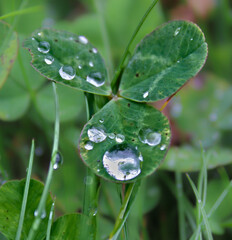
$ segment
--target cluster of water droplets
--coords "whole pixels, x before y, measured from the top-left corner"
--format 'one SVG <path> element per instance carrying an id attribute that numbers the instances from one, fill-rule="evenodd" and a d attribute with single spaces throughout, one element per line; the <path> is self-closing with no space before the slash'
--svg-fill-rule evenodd
<path id="1" fill-rule="evenodd" d="M 37 209 L 34 211 L 34 216 L 37 217 L 41 217 L 39 218 L 44 219 L 46 216 L 46 210 L 44 209 L 40 215 L 41 216 L 37 216 L 39 215 L 39 213 Z"/>
<path id="2" fill-rule="evenodd" d="M 143 160 L 141 153 L 135 148 L 127 144 L 118 144 L 114 146 L 108 151 L 106 151 L 103 157 L 103 165 L 106 170 L 108 174 L 117 180 L 123 181 L 124 180 L 129 180 L 134 178 L 138 176 L 141 172 L 141 163 Z"/>

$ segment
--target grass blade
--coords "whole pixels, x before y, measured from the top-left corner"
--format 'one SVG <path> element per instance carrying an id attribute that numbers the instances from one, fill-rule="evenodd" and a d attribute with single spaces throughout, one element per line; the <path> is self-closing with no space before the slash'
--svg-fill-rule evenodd
<path id="1" fill-rule="evenodd" d="M 198 192 L 195 185 L 192 180 L 188 174 L 186 174 L 186 175 L 193 190 L 196 198 L 200 207 L 200 211 L 204 221 L 206 229 L 207 237 L 208 235 L 208 240 L 213 240 L 213 239 L 209 223 L 207 217 L 203 204 L 201 200 Z"/>
<path id="2" fill-rule="evenodd" d="M 47 230 L 46 240 L 50 240 L 50 235 L 52 223 L 54 211 L 55 199 L 54 202 L 52 204 L 50 212 L 49 217 L 48 223 Z"/>
<path id="3" fill-rule="evenodd" d="M 30 155 L 29 163 L 28 167 L 27 174 L 24 191 L 23 199 L 22 204 L 19 221 L 18 227 L 16 235 L 15 240 L 20 240 L 22 230 L 24 219 L 26 209 L 27 201 L 29 190 L 30 181 L 32 170 L 33 162 L 34 158 L 34 154 L 35 148 L 34 140 L 32 140 L 31 150 Z"/>

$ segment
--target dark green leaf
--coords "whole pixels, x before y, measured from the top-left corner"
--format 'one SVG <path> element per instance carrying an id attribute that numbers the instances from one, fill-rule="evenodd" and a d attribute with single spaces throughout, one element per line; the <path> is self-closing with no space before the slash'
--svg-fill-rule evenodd
<path id="1" fill-rule="evenodd" d="M 78 239 L 82 240 L 86 239 L 91 240 L 95 239 L 94 234 L 95 226 L 91 225 L 90 224 L 89 217 L 86 216 L 81 214 L 68 214 L 70 215 L 65 215 L 57 219 L 52 226 L 51 233 L 51 240 L 65 240 Z M 85 227 L 80 227 L 83 226 L 88 226 L 92 227 L 90 232 L 85 232 Z"/>
<path id="2" fill-rule="evenodd" d="M 77 118 L 79 113 L 83 109 L 84 99 L 83 94 L 76 90 L 61 86 L 57 86 L 57 89 L 59 98 L 60 108 L 59 107 L 60 121 L 63 122 L 73 120 Z M 47 120 L 53 122 L 54 122 L 55 118 L 55 105 L 52 87 L 50 83 L 49 85 L 45 87 L 40 91 L 39 92 L 36 97 L 36 105 L 37 109 L 42 116 Z"/>
<path id="3" fill-rule="evenodd" d="M 0 119 L 3 120 L 8 121 L 12 121 L 16 120 L 22 116 L 27 110 L 29 106 L 30 98 L 29 93 L 22 88 L 11 78 L 9 78 L 5 85 L 3 87 L 0 92 Z"/>
<path id="4" fill-rule="evenodd" d="M 0 88 L 1 88 L 7 78 L 8 75 L 13 65 L 15 59 L 17 55 L 18 47 L 18 38 L 16 33 L 14 32 L 10 33 L 10 29 L 8 25 L 9 24 L 3 23 L 5 22 L 0 21 Z"/>
<path id="5" fill-rule="evenodd" d="M 58 31 L 50 29 L 43 29 L 34 33 L 32 38 L 25 40 L 24 45 L 29 50 L 32 55 L 32 64 L 35 69 L 47 78 L 68 86 L 74 88 L 88 92 L 104 95 L 110 95 L 110 88 L 108 83 L 107 74 L 103 61 L 100 55 L 97 51 L 88 41 L 84 36 L 78 36 L 74 34 L 63 31 Z"/>
<path id="6" fill-rule="evenodd" d="M 80 144 L 80 150 L 81 156 L 84 161 L 94 172 L 100 176 L 113 181 L 133 181 L 139 179 L 148 175 L 155 171 L 164 157 L 167 151 L 170 139 L 170 129 L 168 119 L 159 111 L 148 105 L 133 102 L 123 99 L 118 98 L 112 100 L 99 111 L 86 125 L 82 132 Z"/>
<path id="7" fill-rule="evenodd" d="M 20 213 L 24 190 L 25 180 L 19 181 L 10 181 L 1 186 L 0 191 L 0 231 L 10 240 L 16 239 L 15 237 L 19 220 Z M 34 213 L 38 205 L 43 189 L 43 184 L 37 181 L 32 179 L 30 182 L 30 186 L 27 204 L 24 223 L 22 231 L 21 239 L 26 239 L 28 235 L 31 226 L 34 218 Z M 39 230 L 36 235 L 35 240 L 39 240 L 43 239 L 46 234 L 46 225 L 47 227 L 48 216 L 42 220 Z M 49 212 L 52 201 L 51 197 L 49 197 L 46 204 L 46 212 Z"/>
<path id="8" fill-rule="evenodd" d="M 120 86 L 120 94 L 124 97 L 136 101 L 147 102 L 156 101 L 167 97 L 174 93 L 188 80 L 197 74 L 204 64 L 207 54 L 207 45 L 203 34 L 199 28 L 194 23 L 183 21 L 173 21 L 163 25 L 146 37 L 143 40 L 138 46 L 123 73 Z"/>

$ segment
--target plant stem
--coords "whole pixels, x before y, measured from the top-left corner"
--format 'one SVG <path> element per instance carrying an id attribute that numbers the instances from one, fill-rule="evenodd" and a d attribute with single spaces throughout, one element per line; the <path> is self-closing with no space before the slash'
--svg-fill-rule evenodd
<path id="1" fill-rule="evenodd" d="M 135 38 L 142 26 L 148 16 L 157 3 L 158 1 L 159 0 L 154 0 L 147 10 L 146 12 L 140 21 L 131 38 L 126 48 L 121 61 L 113 79 L 111 83 L 111 87 L 113 91 L 113 93 L 116 93 L 118 89 L 119 81 L 120 83 L 120 78 L 119 78 L 123 69 L 125 61 L 129 53 L 130 48 Z"/>
<path id="2" fill-rule="evenodd" d="M 52 222 L 53 218 L 54 211 L 55 199 L 54 202 L 52 204 L 51 209 L 49 215 L 48 223 L 47 230 L 46 240 L 50 240 L 50 235 Z"/>
<path id="3" fill-rule="evenodd" d="M 35 149 L 34 140 L 32 140 L 31 150 L 30 155 L 29 163 L 27 173 L 26 181 L 25 185 L 23 198 L 22 205 L 21 209 L 19 222 L 17 231 L 16 235 L 15 240 L 20 240 L 22 230 L 24 219 L 26 208 L 27 201 L 29 189 L 31 175 L 33 163 L 34 157 L 34 153 Z"/>
<path id="4" fill-rule="evenodd" d="M 103 43 L 105 47 L 107 61 L 109 70 L 108 73 L 109 78 L 111 79 L 113 72 L 113 63 L 111 50 L 110 45 L 110 43 L 106 26 L 104 18 L 104 12 L 102 4 L 102 0 L 94 0 L 96 11 L 98 15 L 99 18 L 101 31 L 102 35 Z"/>
<path id="5" fill-rule="evenodd" d="M 53 166 L 55 163 L 56 158 L 56 154 L 58 150 L 59 136 L 59 106 L 58 97 L 56 89 L 56 85 L 53 81 L 53 87 L 55 99 L 56 113 L 55 125 L 54 136 L 53 148 L 47 177 L 43 192 L 41 197 L 40 202 L 37 209 L 37 215 L 36 215 L 29 233 L 28 239 L 26 240 L 31 240 L 34 238 L 35 234 L 38 229 L 42 219 L 41 220 L 41 216 L 43 212 L 45 209 L 46 201 L 48 196 L 50 185 L 52 179 L 53 171 Z"/>
<path id="6" fill-rule="evenodd" d="M 176 184 L 177 194 L 178 210 L 179 224 L 179 228 L 180 240 L 184 240 L 186 239 L 185 224 L 184 206 L 183 197 L 183 191 L 182 176 L 180 172 L 176 172 L 175 174 L 176 178 Z"/>

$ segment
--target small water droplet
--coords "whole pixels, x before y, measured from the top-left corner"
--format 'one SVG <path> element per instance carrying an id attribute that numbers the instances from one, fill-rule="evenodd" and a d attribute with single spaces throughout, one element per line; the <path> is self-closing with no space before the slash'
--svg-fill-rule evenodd
<path id="1" fill-rule="evenodd" d="M 160 149 L 162 151 L 166 149 L 166 145 L 165 144 L 161 146 Z"/>
<path id="2" fill-rule="evenodd" d="M 59 168 L 61 164 L 62 165 L 63 164 L 63 160 L 62 156 L 60 152 L 57 152 L 55 158 L 55 162 L 53 166 L 54 171 L 55 170 Z"/>
<path id="3" fill-rule="evenodd" d="M 191 38 L 190 41 L 193 41 L 193 38 Z"/>
<path id="4" fill-rule="evenodd" d="M 149 94 L 148 90 L 147 93 L 146 91 L 143 95 L 143 98 L 147 98 Z"/>
<path id="5" fill-rule="evenodd" d="M 65 65 L 61 67 L 59 71 L 60 76 L 64 79 L 67 80 L 71 80 L 75 78 L 76 74 L 76 73 L 73 67 L 71 66 Z"/>
<path id="6" fill-rule="evenodd" d="M 96 48 L 92 48 L 92 52 L 96 54 L 98 52 Z"/>
<path id="7" fill-rule="evenodd" d="M 102 119 L 99 120 L 100 123 L 104 123 L 104 120 Z"/>
<path id="8" fill-rule="evenodd" d="M 49 43 L 45 41 L 41 41 L 40 43 L 39 41 L 38 47 L 38 51 L 45 54 L 49 52 L 50 50 L 50 44 Z"/>
<path id="9" fill-rule="evenodd" d="M 40 217 L 42 219 L 44 219 L 46 217 L 46 213 L 45 209 L 44 209 L 41 214 Z M 34 216 L 37 217 L 38 215 L 38 210 L 35 210 L 34 212 Z"/>
<path id="10" fill-rule="evenodd" d="M 144 128 L 139 131 L 139 138 L 142 143 L 147 144 L 150 146 L 154 146 L 158 145 L 161 141 L 161 134 L 152 130 L 148 128 Z"/>
<path id="11" fill-rule="evenodd" d="M 90 61 L 89 64 L 90 67 L 93 67 L 94 66 L 93 62 Z"/>
<path id="12" fill-rule="evenodd" d="M 87 185 L 91 185 L 93 183 L 93 179 L 92 176 L 86 176 L 84 179 L 84 183 Z"/>
<path id="13" fill-rule="evenodd" d="M 87 133 L 90 141 L 97 143 L 99 143 L 105 140 L 107 136 L 103 129 L 93 127 L 89 129 L 88 129 Z"/>
<path id="14" fill-rule="evenodd" d="M 80 65 L 77 67 L 80 69 L 82 69 L 82 66 Z"/>
<path id="15" fill-rule="evenodd" d="M 90 141 L 89 141 L 84 145 L 86 146 L 84 146 L 86 150 L 92 150 L 93 148 L 93 143 Z"/>
<path id="16" fill-rule="evenodd" d="M 174 35 L 175 36 L 177 36 L 179 33 L 181 29 L 181 27 L 179 27 L 175 30 Z"/>
<path id="17" fill-rule="evenodd" d="M 91 211 L 89 213 L 90 216 L 96 216 L 98 211 L 97 208 L 95 209 L 91 209 Z"/>
<path id="18" fill-rule="evenodd" d="M 32 38 L 33 42 L 35 39 L 33 36 Z"/>
<path id="19" fill-rule="evenodd" d="M 111 176 L 117 180 L 123 181 L 124 180 L 129 180 L 134 178 L 138 176 L 141 172 L 141 157 L 139 152 L 133 147 L 127 144 L 119 144 L 114 146 L 108 151 L 106 151 L 103 157 L 103 165 L 106 170 L 110 176 Z"/>
<path id="20" fill-rule="evenodd" d="M 54 59 L 52 56 L 46 56 L 44 60 L 46 64 L 51 65 L 53 63 Z"/>
<path id="21" fill-rule="evenodd" d="M 87 44 L 88 43 L 88 39 L 84 36 L 79 36 L 79 41 L 83 44 Z"/>
<path id="22" fill-rule="evenodd" d="M 97 87 L 99 87 L 103 85 L 104 85 L 105 81 L 105 80 L 101 73 L 100 72 L 97 72 L 89 74 L 89 76 L 87 76 L 86 81 L 93 85 Z"/>
<path id="23" fill-rule="evenodd" d="M 116 142 L 121 143 L 125 140 L 125 136 L 121 134 L 117 134 L 115 138 Z"/>
<path id="24" fill-rule="evenodd" d="M 116 135 L 113 133 L 109 133 L 108 136 L 110 139 L 114 139 Z"/>
<path id="25" fill-rule="evenodd" d="M 180 63 L 180 60 L 178 60 L 177 63 Z"/>
<path id="26" fill-rule="evenodd" d="M 39 36 L 42 36 L 42 33 L 40 32 L 36 34 Z"/>

